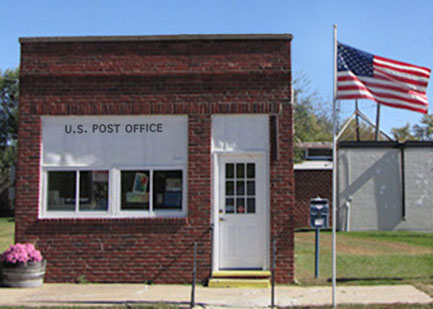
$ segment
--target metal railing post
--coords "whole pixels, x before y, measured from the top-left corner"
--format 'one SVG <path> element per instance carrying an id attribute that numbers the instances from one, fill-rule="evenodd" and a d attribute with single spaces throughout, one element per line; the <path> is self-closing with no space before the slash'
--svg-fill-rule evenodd
<path id="1" fill-rule="evenodd" d="M 192 279 L 192 284 L 191 297 L 190 308 L 193 308 L 195 305 L 195 295 L 196 277 L 196 267 L 197 249 L 197 244 L 198 243 L 194 242 L 194 247 L 193 260 Z"/>
<path id="2" fill-rule="evenodd" d="M 319 276 L 319 267 L 320 249 L 320 228 L 316 228 L 315 235 L 315 278 L 318 278 Z"/>
<path id="3" fill-rule="evenodd" d="M 271 308 L 274 308 L 275 306 L 275 275 L 276 257 L 276 242 L 275 238 L 272 242 L 272 255 L 271 274 Z"/>

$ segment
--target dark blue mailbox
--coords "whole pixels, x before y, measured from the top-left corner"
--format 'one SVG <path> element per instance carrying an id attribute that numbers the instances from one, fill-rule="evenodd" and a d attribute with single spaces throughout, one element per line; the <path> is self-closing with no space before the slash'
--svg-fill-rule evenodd
<path id="1" fill-rule="evenodd" d="M 319 197 L 310 200 L 310 226 L 313 228 L 327 228 L 328 226 L 329 210 L 329 204 L 327 199 L 323 199 Z"/>

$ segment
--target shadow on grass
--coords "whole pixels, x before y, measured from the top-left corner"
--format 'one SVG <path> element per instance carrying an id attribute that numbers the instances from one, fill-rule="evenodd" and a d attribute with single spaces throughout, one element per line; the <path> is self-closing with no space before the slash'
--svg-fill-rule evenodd
<path id="1" fill-rule="evenodd" d="M 396 281 L 400 281 L 421 280 L 426 280 L 433 279 L 433 275 L 429 277 L 352 277 L 354 278 L 347 277 L 337 278 L 337 282 L 343 283 L 348 282 L 356 282 L 361 281 L 365 282 L 382 281 L 391 281 L 389 282 Z M 328 278 L 326 282 L 332 282 L 332 278 Z"/>
<path id="2" fill-rule="evenodd" d="M 317 230 L 314 228 L 296 228 L 295 231 L 295 233 L 313 233 Z M 320 231 L 323 232 L 332 232 L 332 229 L 328 228 L 321 228 Z"/>

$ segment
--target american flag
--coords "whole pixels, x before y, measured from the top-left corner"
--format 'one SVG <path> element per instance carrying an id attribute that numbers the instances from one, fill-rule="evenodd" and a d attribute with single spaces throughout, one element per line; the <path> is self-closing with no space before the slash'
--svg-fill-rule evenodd
<path id="1" fill-rule="evenodd" d="M 397 108 L 401 108 L 424 113 L 428 113 L 428 103 L 426 91 L 431 70 L 427 68 L 414 65 L 381 57 L 368 53 L 338 42 L 337 63 L 337 99 L 371 99 L 381 104 Z"/>

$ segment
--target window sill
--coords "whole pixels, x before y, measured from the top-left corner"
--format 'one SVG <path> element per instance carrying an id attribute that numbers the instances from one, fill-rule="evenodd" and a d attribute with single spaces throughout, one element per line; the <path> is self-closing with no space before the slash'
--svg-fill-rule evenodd
<path id="1" fill-rule="evenodd" d="M 188 224 L 188 217 L 97 217 L 54 217 L 52 218 L 46 217 L 42 218 L 38 218 L 38 222 L 42 224 L 65 224 L 70 223 L 84 225 L 92 224 L 96 223 L 101 224 L 115 224 L 127 224 L 132 223 L 136 224 L 153 225 L 184 225 Z"/>

